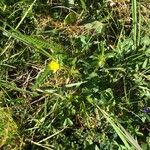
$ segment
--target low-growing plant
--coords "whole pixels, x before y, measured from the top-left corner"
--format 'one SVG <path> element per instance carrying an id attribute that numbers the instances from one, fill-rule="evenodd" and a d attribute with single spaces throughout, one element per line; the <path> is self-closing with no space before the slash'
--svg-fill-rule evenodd
<path id="1" fill-rule="evenodd" d="M 55 149 L 62 150 L 71 149 L 100 150 L 127 149 L 148 150 L 150 143 L 149 133 L 150 119 L 149 115 L 150 111 L 150 79 L 149 22 L 149 12 L 147 2 L 132 0 L 131 2 L 126 0 L 119 1 L 115 0 L 108 1 L 66 0 L 48 1 L 35 0 L 31 1 L 21 0 L 16 0 L 10 1 L 2 0 L 0 4 L 0 89 L 0 146 L 4 149 Z"/>

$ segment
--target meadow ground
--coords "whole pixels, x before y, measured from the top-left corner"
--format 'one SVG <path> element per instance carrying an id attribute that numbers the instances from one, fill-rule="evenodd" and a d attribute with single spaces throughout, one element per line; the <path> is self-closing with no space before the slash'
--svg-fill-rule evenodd
<path id="1" fill-rule="evenodd" d="M 121 0 L 36 0 L 1 0 L 0 3 L 0 149 L 5 150 L 82 150 L 150 150 L 150 4 L 148 0 Z"/>

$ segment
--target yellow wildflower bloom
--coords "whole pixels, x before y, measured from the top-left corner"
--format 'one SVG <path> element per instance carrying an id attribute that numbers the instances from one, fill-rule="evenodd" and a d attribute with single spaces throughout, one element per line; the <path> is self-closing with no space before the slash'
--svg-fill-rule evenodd
<path id="1" fill-rule="evenodd" d="M 52 60 L 53 61 L 49 62 L 48 66 L 50 70 L 53 70 L 51 71 L 55 72 L 60 69 L 60 67 L 58 63 L 56 61 Z"/>

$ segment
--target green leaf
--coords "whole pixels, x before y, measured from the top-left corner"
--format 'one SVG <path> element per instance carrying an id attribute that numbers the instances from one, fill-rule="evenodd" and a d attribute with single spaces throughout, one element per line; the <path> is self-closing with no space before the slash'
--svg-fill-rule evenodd
<path id="1" fill-rule="evenodd" d="M 130 134 L 131 133 L 129 133 L 123 128 L 119 122 L 111 117 L 107 112 L 103 110 L 97 105 L 96 106 L 98 109 L 103 115 L 111 125 L 114 129 L 122 141 L 126 147 L 127 149 L 132 150 L 134 149 L 130 146 L 130 144 L 136 148 L 138 150 L 142 150 L 142 149 L 138 143 Z"/>
<path id="2" fill-rule="evenodd" d="M 72 126 L 73 124 L 73 122 L 68 118 L 66 118 L 63 124 L 63 126 Z"/>
<path id="3" fill-rule="evenodd" d="M 148 65 L 148 59 L 145 59 L 145 60 L 142 66 L 143 70 L 144 68 L 145 70 Z"/>
<path id="4" fill-rule="evenodd" d="M 68 2 L 70 5 L 74 5 L 74 0 L 68 0 Z"/>
<path id="5" fill-rule="evenodd" d="M 93 104 L 93 100 L 90 95 L 88 96 L 86 97 L 88 98 L 86 98 L 89 103 L 92 104 Z"/>
<path id="6" fill-rule="evenodd" d="M 0 30 L 2 30 L 3 31 L 5 36 L 9 36 L 14 38 L 15 39 L 20 41 L 27 45 L 32 47 L 36 49 L 41 53 L 46 56 L 50 58 L 52 58 L 52 55 L 44 49 L 51 49 L 52 53 L 54 51 L 58 51 L 63 49 L 63 47 L 59 44 L 56 43 L 52 41 L 48 42 L 41 39 L 39 39 L 35 37 L 27 35 L 25 35 L 14 29 L 10 30 L 6 30 L 1 27 L 0 26 Z"/>
<path id="7" fill-rule="evenodd" d="M 150 49 L 147 49 L 145 53 L 147 55 L 145 56 L 150 56 Z"/>
<path id="8" fill-rule="evenodd" d="M 149 46 L 150 44 L 150 38 L 148 36 L 144 36 L 141 40 L 142 44 L 146 46 Z"/>
<path id="9" fill-rule="evenodd" d="M 73 12 L 71 12 L 65 17 L 64 22 L 65 25 L 69 25 L 75 23 L 77 20 L 77 14 Z"/>
<path id="10" fill-rule="evenodd" d="M 80 0 L 82 8 L 86 10 L 86 0 Z"/>
<path id="11" fill-rule="evenodd" d="M 67 88 L 74 87 L 74 86 L 78 87 L 82 84 L 88 82 L 86 81 L 82 82 L 80 82 L 69 84 L 65 85 Z"/>
<path id="12" fill-rule="evenodd" d="M 27 90 L 20 88 L 17 87 L 15 83 L 11 82 L 3 81 L 5 80 L 0 80 L 0 88 L 3 87 L 4 87 L 11 90 L 17 91 L 21 93 L 22 92 L 23 93 L 27 93 L 28 94 L 37 96 L 38 94 L 35 92 L 31 92 Z"/>
<path id="13" fill-rule="evenodd" d="M 35 89 L 41 87 L 42 85 L 48 78 L 51 74 L 51 72 L 48 67 L 44 67 L 46 68 L 42 70 L 38 75 L 36 79 L 35 83 L 32 88 Z"/>
<path id="14" fill-rule="evenodd" d="M 96 150 L 100 150 L 96 144 L 95 149 Z"/>
<path id="15" fill-rule="evenodd" d="M 90 30 L 93 30 L 94 28 L 95 32 L 100 33 L 102 33 L 103 27 L 104 29 L 104 24 L 102 22 L 98 21 L 93 21 L 95 22 L 88 23 L 84 25 L 84 27 Z"/>

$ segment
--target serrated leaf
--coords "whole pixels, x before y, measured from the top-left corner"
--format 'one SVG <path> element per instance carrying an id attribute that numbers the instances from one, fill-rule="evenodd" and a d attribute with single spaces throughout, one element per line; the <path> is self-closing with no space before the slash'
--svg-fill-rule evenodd
<path id="1" fill-rule="evenodd" d="M 36 79 L 35 83 L 32 88 L 35 89 L 41 87 L 39 86 L 43 86 L 42 85 L 48 78 L 51 74 L 51 73 L 48 67 L 47 67 L 39 73 Z"/>
<path id="2" fill-rule="evenodd" d="M 5 34 L 5 35 L 13 37 L 15 39 L 20 41 L 29 46 L 33 47 L 39 51 L 37 52 L 39 52 L 46 56 L 50 58 L 52 58 L 52 55 L 48 52 L 44 49 L 51 49 L 51 52 L 56 51 L 62 50 L 64 48 L 61 45 L 56 43 L 52 41 L 45 41 L 41 39 L 31 36 L 27 35 L 25 35 L 14 29 L 10 30 L 6 30 L 1 27 L 0 26 L 0 30 L 2 30 Z"/>

